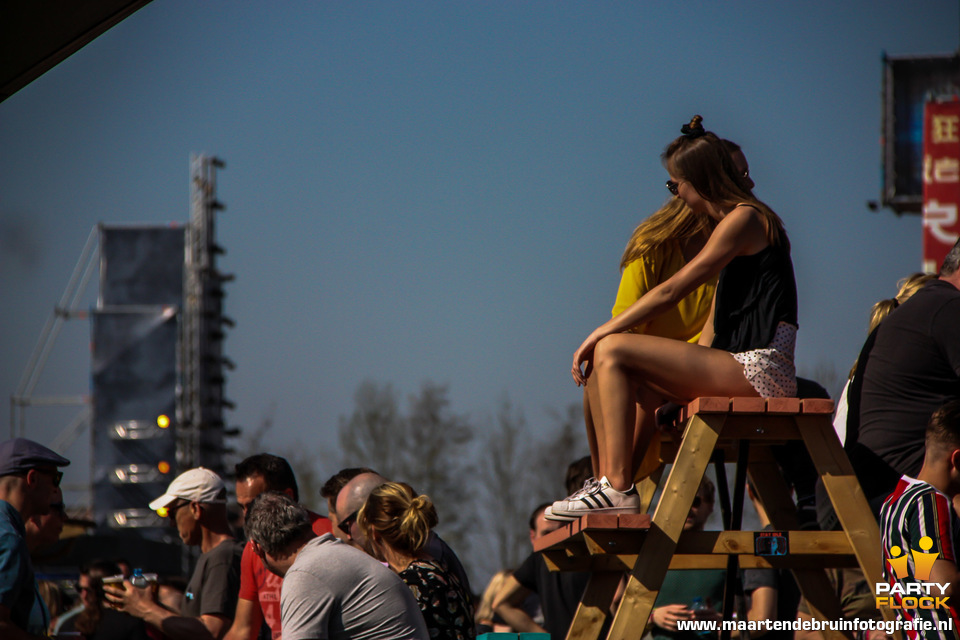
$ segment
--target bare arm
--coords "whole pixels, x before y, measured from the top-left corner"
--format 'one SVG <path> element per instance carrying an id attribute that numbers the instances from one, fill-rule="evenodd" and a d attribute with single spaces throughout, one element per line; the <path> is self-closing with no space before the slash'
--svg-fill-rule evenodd
<path id="1" fill-rule="evenodd" d="M 145 619 L 148 623 L 158 627 L 169 640 L 179 640 L 208 639 L 219 640 L 229 628 L 231 620 L 219 615 L 203 615 L 198 618 L 171 615 L 163 618 L 161 624 L 157 625 L 150 621 Z"/>
<path id="2" fill-rule="evenodd" d="M 750 621 L 777 620 L 777 589 L 771 586 L 761 586 L 751 592 L 751 604 L 750 608 L 747 612 L 747 619 Z M 763 626 L 758 626 L 756 630 L 750 630 L 750 638 L 762 636 L 771 630 Z M 740 637 L 739 630 L 734 630 L 731 637 Z"/>
<path id="3" fill-rule="evenodd" d="M 105 585 L 104 590 L 107 599 L 114 608 L 144 620 L 148 624 L 158 629 L 171 640 L 219 640 L 226 632 L 229 627 L 229 619 L 218 615 L 203 615 L 198 618 L 181 616 L 154 601 L 149 588 L 137 589 L 128 581 L 124 581 L 122 588 Z"/>
<path id="4" fill-rule="evenodd" d="M 952 561 L 940 558 L 935 561 L 931 569 L 929 581 L 944 584 L 949 583 L 942 595 L 950 597 L 960 593 L 960 586 L 956 586 L 960 581 L 960 568 Z"/>
<path id="5" fill-rule="evenodd" d="M 533 620 L 521 607 L 522 603 L 530 593 L 530 590 L 524 587 L 511 575 L 506 580 L 494 599 L 493 608 L 516 632 L 525 632 L 548 633 L 544 628 L 536 624 Z"/>
<path id="6" fill-rule="evenodd" d="M 802 611 L 797 611 L 797 619 L 809 623 L 802 626 L 794 632 L 794 640 L 824 640 L 823 634 L 819 631 L 812 630 L 812 624 L 816 619 L 811 615 Z"/>
<path id="7" fill-rule="evenodd" d="M 669 279 L 655 287 L 620 314 L 614 317 L 593 331 L 575 353 L 572 374 L 579 385 L 586 382 L 580 370 L 581 363 L 590 357 L 597 342 L 605 336 L 626 331 L 632 327 L 649 321 L 674 306 L 693 290 L 717 274 L 738 255 L 749 255 L 762 250 L 767 243 L 765 226 L 754 208 L 745 206 L 736 208 L 724 217 L 698 255 Z"/>
<path id="8" fill-rule="evenodd" d="M 234 619 L 230 628 L 224 637 L 224 640 L 254 640 L 258 633 L 263 620 L 263 616 L 259 602 L 240 598 L 238 600 Z"/>
<path id="9" fill-rule="evenodd" d="M 715 335 L 714 322 L 716 303 L 716 296 L 714 296 L 708 316 L 702 330 L 698 343 L 699 345 L 709 347 L 712 345 Z"/>

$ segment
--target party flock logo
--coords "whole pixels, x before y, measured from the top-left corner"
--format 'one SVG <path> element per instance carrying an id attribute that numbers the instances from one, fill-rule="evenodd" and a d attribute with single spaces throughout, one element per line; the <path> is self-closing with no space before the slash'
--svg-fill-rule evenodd
<path id="1" fill-rule="evenodd" d="M 935 609 L 947 607 L 948 597 L 943 595 L 950 583 L 929 582 L 932 566 L 939 556 L 939 552 L 930 553 L 934 543 L 929 536 L 924 536 L 919 541 L 920 550 L 908 550 L 913 560 L 914 575 L 909 575 L 909 557 L 898 545 L 890 548 L 886 560 L 897 581 L 891 583 L 875 583 L 876 607 L 886 606 L 895 609 Z"/>

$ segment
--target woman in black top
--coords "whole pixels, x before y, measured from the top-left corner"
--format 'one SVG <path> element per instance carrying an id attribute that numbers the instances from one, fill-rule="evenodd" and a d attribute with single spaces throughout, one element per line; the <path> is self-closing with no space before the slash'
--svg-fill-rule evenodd
<path id="1" fill-rule="evenodd" d="M 695 211 L 706 213 L 719 222 L 701 252 L 668 280 L 654 288 L 626 310 L 594 330 L 574 353 L 572 374 L 578 385 L 597 384 L 603 424 L 598 436 L 600 480 L 564 500 L 552 504 L 550 518 L 571 520 L 588 512 L 613 513 L 636 512 L 640 504 L 633 483 L 634 450 L 644 451 L 655 435 L 654 410 L 667 400 L 685 402 L 699 396 L 791 396 L 797 393 L 792 351 L 797 327 L 796 289 L 788 240 L 779 216 L 752 195 L 750 184 L 734 166 L 720 138 L 704 130 L 698 115 L 665 150 L 662 158 L 670 176 L 666 187 Z M 697 345 L 646 335 L 625 333 L 668 310 L 691 291 L 719 273 L 719 280 L 713 309 Z M 635 431 L 635 403 L 644 407 L 647 418 Z"/>

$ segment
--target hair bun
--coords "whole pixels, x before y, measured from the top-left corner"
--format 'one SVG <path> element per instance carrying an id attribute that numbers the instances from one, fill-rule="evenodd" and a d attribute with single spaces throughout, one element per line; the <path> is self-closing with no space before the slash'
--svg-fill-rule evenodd
<path id="1" fill-rule="evenodd" d="M 684 124 L 681 128 L 681 133 L 685 136 L 692 139 L 697 138 L 705 134 L 706 132 L 702 125 L 703 117 L 695 114 L 688 124 Z"/>

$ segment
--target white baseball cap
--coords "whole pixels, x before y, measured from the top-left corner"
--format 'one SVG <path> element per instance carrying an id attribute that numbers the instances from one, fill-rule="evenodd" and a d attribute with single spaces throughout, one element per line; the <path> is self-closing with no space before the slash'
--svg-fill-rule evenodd
<path id="1" fill-rule="evenodd" d="M 170 484 L 164 494 L 150 503 L 148 508 L 155 510 L 167 507 L 179 498 L 192 502 L 207 503 L 226 503 L 225 493 L 226 488 L 221 478 L 211 470 L 202 467 L 198 467 L 187 471 L 176 477 Z"/>

